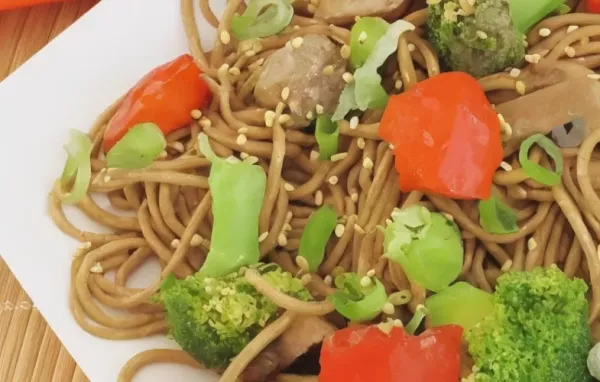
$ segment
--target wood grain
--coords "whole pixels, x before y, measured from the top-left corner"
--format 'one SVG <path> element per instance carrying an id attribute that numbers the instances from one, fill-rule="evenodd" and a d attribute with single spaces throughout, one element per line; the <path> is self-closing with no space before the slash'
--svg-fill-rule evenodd
<path id="1" fill-rule="evenodd" d="M 3 261 L 0 258 L 0 336 L 0 381 L 38 382 L 88 382 L 87 378 L 61 344 Z M 50 4 L 0 13 L 0 81 L 1 81 L 96 4 L 98 0 L 68 0 L 62 4 Z"/>

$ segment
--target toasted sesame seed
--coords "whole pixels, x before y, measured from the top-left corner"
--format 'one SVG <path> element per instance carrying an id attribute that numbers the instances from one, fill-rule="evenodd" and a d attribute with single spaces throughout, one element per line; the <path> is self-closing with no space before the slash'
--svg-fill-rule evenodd
<path id="1" fill-rule="evenodd" d="M 403 81 L 401 79 L 397 79 L 394 84 L 395 89 L 399 90 L 402 89 L 403 85 Z"/>
<path id="2" fill-rule="evenodd" d="M 229 69 L 228 73 L 233 76 L 236 77 L 240 75 L 241 75 L 241 73 L 240 69 L 236 67 L 233 67 Z"/>
<path id="3" fill-rule="evenodd" d="M 522 81 L 517 81 L 516 84 L 516 91 L 521 95 L 525 95 L 526 93 L 526 87 L 524 82 Z"/>
<path id="4" fill-rule="evenodd" d="M 220 34 L 220 41 L 224 44 L 228 44 L 231 42 L 231 38 L 230 34 L 226 31 L 222 31 Z"/>
<path id="5" fill-rule="evenodd" d="M 324 113 L 324 107 L 322 105 L 318 104 L 317 104 L 315 108 L 317 114 L 320 115 Z"/>
<path id="6" fill-rule="evenodd" d="M 323 198 L 324 198 L 323 194 L 321 190 L 317 190 L 315 194 L 315 203 L 317 206 L 321 206 L 323 203 Z"/>
<path id="7" fill-rule="evenodd" d="M 182 142 L 176 141 L 174 143 L 173 141 L 170 145 L 171 148 L 181 153 L 185 151 L 185 147 Z"/>
<path id="8" fill-rule="evenodd" d="M 575 25 L 569 25 L 567 29 L 567 33 L 570 33 L 575 31 L 580 28 L 578 27 L 580 26 Z"/>
<path id="9" fill-rule="evenodd" d="M 267 110 L 265 113 L 264 117 L 265 119 L 265 125 L 268 127 L 273 127 L 276 114 L 273 110 Z"/>
<path id="10" fill-rule="evenodd" d="M 599 74 L 593 73 L 595 74 L 588 74 L 587 77 L 593 80 L 599 80 L 600 78 L 600 74 Z"/>
<path id="11" fill-rule="evenodd" d="M 251 49 L 245 52 L 245 55 L 248 57 L 252 57 L 256 55 L 256 51 L 255 51 Z"/>
<path id="12" fill-rule="evenodd" d="M 532 237 L 528 239 L 527 244 L 528 248 L 530 251 L 535 249 L 537 247 L 537 243 L 533 237 Z"/>
<path id="13" fill-rule="evenodd" d="M 328 180 L 328 182 L 332 185 L 336 185 L 338 183 L 339 179 L 337 176 L 331 176 Z"/>
<path id="14" fill-rule="evenodd" d="M 196 247 L 202 244 L 203 240 L 203 239 L 200 235 L 196 234 L 194 234 L 191 239 L 190 244 L 191 246 Z"/>
<path id="15" fill-rule="evenodd" d="M 263 232 L 259 237 L 258 239 L 259 243 L 263 242 L 267 237 L 269 233 L 268 230 L 267 232 Z"/>
<path id="16" fill-rule="evenodd" d="M 353 82 L 354 80 L 354 76 L 349 72 L 345 72 L 342 76 L 343 80 L 347 83 L 349 84 Z"/>
<path id="17" fill-rule="evenodd" d="M 285 183 L 284 185 L 284 189 L 289 192 L 291 192 L 295 190 L 295 188 L 292 184 L 288 183 Z"/>
<path id="18" fill-rule="evenodd" d="M 202 117 L 202 113 L 201 110 L 197 109 L 195 109 L 190 112 L 191 117 L 196 120 L 200 119 Z"/>
<path id="19" fill-rule="evenodd" d="M 389 335 L 392 331 L 394 327 L 393 322 L 393 320 L 389 320 L 386 322 L 377 324 L 377 328 L 382 332 L 387 335 Z"/>
<path id="20" fill-rule="evenodd" d="M 297 49 L 301 47 L 303 43 L 303 38 L 301 37 L 297 37 L 292 40 L 292 46 Z"/>
<path id="21" fill-rule="evenodd" d="M 324 278 L 324 283 L 329 286 L 331 286 L 333 283 L 333 279 L 331 275 L 326 275 Z"/>
<path id="22" fill-rule="evenodd" d="M 290 88 L 288 87 L 284 87 L 281 93 L 281 98 L 285 101 L 289 98 L 290 94 Z"/>
<path id="23" fill-rule="evenodd" d="M 107 175 L 103 177 L 103 181 L 106 183 L 110 181 L 111 179 L 112 178 L 108 175 Z"/>
<path id="24" fill-rule="evenodd" d="M 395 313 L 395 309 L 394 305 L 388 302 L 384 304 L 382 311 L 386 314 L 391 315 Z"/>
<path id="25" fill-rule="evenodd" d="M 510 70 L 510 76 L 516 78 L 520 76 L 521 72 L 521 70 L 517 68 L 514 68 Z"/>
<path id="26" fill-rule="evenodd" d="M 371 277 L 365 276 L 361 278 L 360 282 L 361 286 L 366 287 L 370 286 L 372 283 Z"/>
<path id="27" fill-rule="evenodd" d="M 279 246 L 283 247 L 287 245 L 287 238 L 284 233 L 280 233 L 278 236 L 277 241 Z"/>
<path id="28" fill-rule="evenodd" d="M 509 259 L 502 265 L 501 270 L 503 272 L 508 272 L 511 268 L 513 264 L 513 261 Z"/>
<path id="29" fill-rule="evenodd" d="M 339 238 L 343 236 L 345 230 L 345 226 L 342 224 L 337 224 L 335 228 L 335 235 Z"/>
<path id="30" fill-rule="evenodd" d="M 374 164 L 371 158 L 367 157 L 363 159 L 363 167 L 367 169 L 372 169 L 374 165 Z"/>
<path id="31" fill-rule="evenodd" d="M 167 158 L 168 154 L 167 152 L 163 150 L 158 156 L 158 159 L 163 159 Z"/>
<path id="32" fill-rule="evenodd" d="M 548 37 L 552 33 L 550 29 L 548 28 L 541 28 L 538 33 L 542 37 Z"/>
<path id="33" fill-rule="evenodd" d="M 359 22 L 361 19 L 361 17 L 357 15 L 354 17 L 354 21 L 357 22 Z"/>
<path id="34" fill-rule="evenodd" d="M 368 277 L 374 277 L 376 273 L 374 269 L 372 269 L 368 271 L 367 274 Z"/>
<path id="35" fill-rule="evenodd" d="M 344 44 L 341 48 L 340 51 L 342 58 L 347 59 L 350 57 L 351 53 L 351 49 L 349 45 Z"/>
<path id="36" fill-rule="evenodd" d="M 478 31 L 476 32 L 476 36 L 481 39 L 487 39 L 488 37 L 487 33 L 483 32 L 485 31 Z"/>
<path id="37" fill-rule="evenodd" d="M 348 153 L 346 152 L 342 152 L 344 153 L 340 153 L 332 155 L 330 159 L 331 159 L 332 162 L 335 162 L 340 161 L 344 159 L 348 156 Z"/>
<path id="38" fill-rule="evenodd" d="M 365 147 L 366 143 L 364 139 L 365 138 L 359 137 L 357 140 L 357 145 L 359 149 L 364 149 Z"/>
<path id="39" fill-rule="evenodd" d="M 315 161 L 318 160 L 319 156 L 320 156 L 319 152 L 318 152 L 314 150 L 312 150 L 310 154 L 310 159 L 311 161 Z"/>
<path id="40" fill-rule="evenodd" d="M 414 44 L 410 43 L 409 42 L 408 47 L 409 52 L 414 52 L 416 50 L 416 46 Z"/>
<path id="41" fill-rule="evenodd" d="M 539 63 L 540 59 L 541 61 L 541 56 L 538 54 L 534 54 L 530 55 L 525 55 L 525 60 L 530 63 L 535 64 Z"/>
<path id="42" fill-rule="evenodd" d="M 302 256 L 296 256 L 296 263 L 300 268 L 302 271 L 307 272 L 309 271 L 309 265 L 307 259 Z"/>
<path id="43" fill-rule="evenodd" d="M 178 247 L 180 244 L 180 240 L 178 239 L 173 239 L 171 243 L 171 247 L 174 248 L 178 248 Z"/>
<path id="44" fill-rule="evenodd" d="M 366 32 L 364 31 L 363 31 L 359 34 L 358 41 L 360 43 L 364 43 L 364 42 L 367 38 L 368 36 Z"/>
<path id="45" fill-rule="evenodd" d="M 95 273 L 103 273 L 103 268 L 100 263 L 96 263 L 91 267 L 90 272 Z"/>
<path id="46" fill-rule="evenodd" d="M 241 145 L 245 145 L 247 143 L 247 139 L 246 135 L 243 134 L 239 134 L 236 140 L 236 144 Z"/>
<path id="47" fill-rule="evenodd" d="M 306 116 L 306 119 L 311 120 L 314 118 L 314 113 L 311 111 L 309 111 Z"/>
<path id="48" fill-rule="evenodd" d="M 568 57 L 572 58 L 575 57 L 576 53 L 575 49 L 573 47 L 569 46 L 565 47 L 564 51 Z"/>
<path id="49" fill-rule="evenodd" d="M 250 155 L 248 153 L 244 152 L 240 152 L 240 158 L 242 159 L 246 159 L 250 157 Z"/>
<path id="50" fill-rule="evenodd" d="M 350 120 L 349 124 L 349 128 L 353 130 L 357 128 L 359 124 L 359 118 L 357 116 L 353 116 Z"/>
<path id="51" fill-rule="evenodd" d="M 359 197 L 358 193 L 355 192 L 350 195 L 351 200 L 355 203 L 358 201 Z"/>
<path id="52" fill-rule="evenodd" d="M 287 114 L 282 114 L 279 116 L 278 123 L 282 125 L 288 123 L 293 120 L 292 119 L 291 116 Z"/>
<path id="53" fill-rule="evenodd" d="M 294 25 L 293 28 L 295 30 L 299 30 L 300 28 L 300 26 L 298 25 Z"/>
<path id="54" fill-rule="evenodd" d="M 332 65 L 328 65 L 323 68 L 323 74 L 326 75 L 332 75 L 334 72 L 334 66 Z"/>
<path id="55" fill-rule="evenodd" d="M 209 128 L 213 125 L 212 124 L 211 120 L 205 117 L 202 117 L 199 121 L 199 123 L 202 128 Z"/>
<path id="56" fill-rule="evenodd" d="M 290 222 L 293 217 L 293 213 L 291 211 L 287 211 L 286 216 L 285 222 L 288 223 Z"/>
<path id="57" fill-rule="evenodd" d="M 500 167 L 506 171 L 511 171 L 513 170 L 512 166 L 508 163 L 504 161 L 503 160 L 500 164 Z"/>

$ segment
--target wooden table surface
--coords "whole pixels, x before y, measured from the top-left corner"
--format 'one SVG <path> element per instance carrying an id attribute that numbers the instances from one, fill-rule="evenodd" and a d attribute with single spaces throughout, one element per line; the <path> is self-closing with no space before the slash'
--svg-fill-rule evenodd
<path id="1" fill-rule="evenodd" d="M 43 382 L 84 382 L 89 381 L 61 344 L 10 271 L 2 259 L 0 260 L 0 381 L 5 382 L 13 381 L 18 382 L 38 381 Z M 98 2 L 98 0 L 68 0 L 64 3 L 36 6 L 31 8 L 9 11 L 0 11 L 0 82 Z"/>

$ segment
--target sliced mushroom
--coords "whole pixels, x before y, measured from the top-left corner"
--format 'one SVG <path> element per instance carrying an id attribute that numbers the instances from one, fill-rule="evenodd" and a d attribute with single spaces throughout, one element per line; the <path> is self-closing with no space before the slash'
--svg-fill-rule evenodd
<path id="1" fill-rule="evenodd" d="M 341 57 L 340 48 L 325 36 L 317 35 L 307 35 L 273 53 L 266 61 L 260 75 L 254 91 L 254 96 L 258 104 L 266 108 L 273 109 L 283 100 L 288 105 L 296 120 L 305 119 L 309 112 L 316 116 L 317 111 L 330 114 L 334 112 L 345 83 L 342 77 L 346 70 L 346 60 Z M 282 92 L 285 88 L 289 88 L 289 95 L 285 94 L 286 100 L 282 99 Z"/>
<path id="2" fill-rule="evenodd" d="M 518 150 L 522 141 L 533 134 L 539 133 L 547 135 L 557 126 L 563 125 L 576 120 L 585 121 L 586 134 L 600 125 L 600 82 L 589 75 L 595 73 L 584 67 L 575 64 L 555 62 L 548 65 L 542 65 L 530 74 L 539 78 L 537 83 L 548 83 L 551 79 L 555 83 L 526 95 L 496 106 L 496 109 L 512 127 L 512 134 L 510 138 L 505 144 L 505 155 L 509 155 Z M 533 79 L 528 79 L 533 84 L 537 82 Z"/>
<path id="3" fill-rule="evenodd" d="M 315 316 L 302 316 L 295 319 L 291 326 L 274 342 L 270 345 L 253 360 L 243 373 L 243 381 L 248 382 L 261 382 L 266 380 L 272 374 L 289 366 L 299 357 L 308 351 L 311 347 L 319 344 L 327 337 L 335 332 L 338 329 L 322 318 Z"/>
<path id="4" fill-rule="evenodd" d="M 411 1 L 404 0 L 320 0 L 319 5 L 315 13 L 315 18 L 324 19 L 326 22 L 341 25 L 352 23 L 356 16 L 364 17 L 365 16 L 377 16 L 389 19 L 395 19 L 399 18 L 405 14 L 410 5 Z"/>

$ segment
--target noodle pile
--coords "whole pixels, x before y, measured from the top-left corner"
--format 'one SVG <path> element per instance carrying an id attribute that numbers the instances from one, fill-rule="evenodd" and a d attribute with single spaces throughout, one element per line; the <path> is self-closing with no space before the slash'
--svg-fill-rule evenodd
<path id="1" fill-rule="evenodd" d="M 286 312 L 264 330 L 242 351 L 223 374 L 222 381 L 236 381 L 251 360 L 286 329 L 297 314 L 325 315 L 334 309 L 324 297 L 332 293 L 331 277 L 348 270 L 364 275 L 373 268 L 389 292 L 411 290 L 412 300 L 392 318 L 408 319 L 425 298 L 425 290 L 409 281 L 400 265 L 382 257 L 384 234 L 375 227 L 385 224 L 393 209 L 418 203 L 451 216 L 461 228 L 464 241 L 464 264 L 460 278 L 490 293 L 501 273 L 557 264 L 570 277 L 581 277 L 592 286 L 590 324 L 596 321 L 600 312 L 600 261 L 596 247 L 600 239 L 600 183 L 591 178 L 600 168 L 600 156 L 593 150 L 600 140 L 600 129 L 588 135 L 578 149 L 563 149 L 564 165 L 562 184 L 547 188 L 527 177 L 514 153 L 505 158 L 507 165 L 494 176 L 494 185 L 501 199 L 517 212 L 520 231 L 504 235 L 490 234 L 480 227 L 476 201 L 458 201 L 419 192 L 400 193 L 391 147 L 377 136 L 381 111 L 366 111 L 357 127 L 344 121 L 340 122 L 340 153 L 331 161 L 315 161 L 316 138 L 291 123 L 283 102 L 272 112 L 255 105 L 251 95 L 265 59 L 292 39 L 310 34 L 327 35 L 341 46 L 349 43 L 350 31 L 312 18 L 296 15 L 284 33 L 256 41 L 234 42 L 228 31 L 232 15 L 243 10 L 243 0 L 229 0 L 221 20 L 214 16 L 206 0 L 199 1 L 205 20 L 217 28 L 217 40 L 211 53 L 205 53 L 200 45 L 192 0 L 181 0 L 181 9 L 190 51 L 215 96 L 211 107 L 190 126 L 168 135 L 167 151 L 147 169 L 107 169 L 101 151 L 103 132 L 122 100 L 118 100 L 99 117 L 88 134 L 93 143 L 92 160 L 93 173 L 89 193 L 104 193 L 116 209 L 136 212 L 136 217 L 124 217 L 100 208 L 89 194 L 77 207 L 95 221 L 115 231 L 112 235 L 82 231 L 70 223 L 62 211 L 59 182 L 49 196 L 50 213 L 58 228 L 82 242 L 73 260 L 71 274 L 70 307 L 79 325 L 94 336 L 110 339 L 129 339 L 167 333 L 167 324 L 162 306 L 151 301 L 160 280 L 143 289 L 128 288 L 127 279 L 138 267 L 155 257 L 160 261 L 162 278 L 173 272 L 179 279 L 194 273 L 201 267 L 209 251 L 212 222 L 211 197 L 208 185 L 210 162 L 198 154 L 197 135 L 204 132 L 219 157 L 252 157 L 269 174 L 260 220 L 260 250 L 263 258 L 296 275 L 303 271 L 295 261 L 302 232 L 312 212 L 329 202 L 342 217 L 327 247 L 325 260 L 317 273 L 304 279 L 318 302 L 301 302 L 278 292 L 256 274 L 248 273 L 248 280 Z M 573 13 L 545 19 L 528 34 L 528 55 L 541 55 L 543 62 L 571 61 L 592 69 L 600 66 L 600 15 Z M 426 8 L 423 1 L 415 1 L 403 17 L 418 28 L 401 36 L 396 57 L 388 66 L 384 83 L 397 93 L 441 72 L 436 53 L 425 39 Z M 130 381 L 137 370 L 150 363 L 168 362 L 199 366 L 187 353 L 171 350 L 149 350 L 134 357 L 123 369 L 118 381 Z M 506 72 L 480 79 L 481 86 L 490 94 L 506 91 L 509 99 L 525 94 L 534 86 Z M 550 161 L 544 151 L 533 149 L 529 160 L 549 166 Z M 277 381 L 316 381 L 316 377 L 280 376 Z M 127 313 L 119 316 L 108 314 L 101 305 Z M 540 30 L 547 28 L 552 33 L 546 38 L 540 37 Z M 115 270 L 114 283 L 103 275 Z M 566 32 L 574 24 L 578 30 Z"/>

